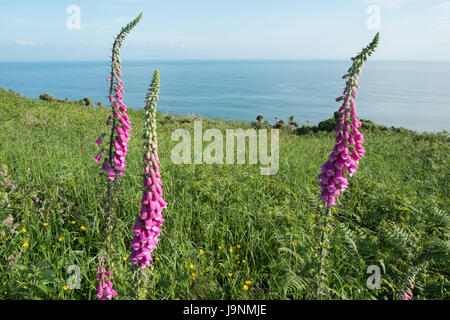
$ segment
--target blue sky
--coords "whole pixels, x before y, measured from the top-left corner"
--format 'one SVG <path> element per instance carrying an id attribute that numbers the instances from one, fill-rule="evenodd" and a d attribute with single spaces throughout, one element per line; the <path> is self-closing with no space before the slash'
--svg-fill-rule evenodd
<path id="1" fill-rule="evenodd" d="M 381 34 L 381 42 L 375 58 L 382 60 L 450 60 L 450 1 L 440 0 L 326 0 L 315 1 L 281 0 L 169 0 L 165 1 L 143 0 L 43 0 L 39 1 L 2 1 L 0 5 L 0 28 L 2 32 L 0 39 L 0 61 L 102 60 L 107 59 L 113 37 L 124 25 L 142 11 L 144 15 L 143 19 L 126 41 L 121 55 L 127 60 L 144 59 L 347 59 L 369 41 L 378 30 Z M 69 16 L 66 9 L 72 4 L 80 7 L 81 29 L 68 29 L 66 23 Z M 375 4 L 380 11 L 380 30 L 367 28 L 367 20 L 373 16 L 366 9 Z"/>

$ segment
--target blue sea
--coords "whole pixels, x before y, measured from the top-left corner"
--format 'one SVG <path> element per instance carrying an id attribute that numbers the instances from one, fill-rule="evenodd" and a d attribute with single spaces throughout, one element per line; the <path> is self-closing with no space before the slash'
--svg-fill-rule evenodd
<path id="1" fill-rule="evenodd" d="M 208 60 L 175 61 L 165 60 L 161 61 L 127 61 L 123 63 L 124 96 L 126 104 L 132 108 L 143 108 L 145 95 L 151 81 L 154 69 L 159 68 L 161 76 L 159 111 L 185 115 L 197 115 L 228 120 L 253 121 L 259 113 L 272 123 L 275 117 L 286 119 L 292 114 L 300 125 L 308 123 L 315 124 L 332 116 L 339 106 L 334 99 L 340 95 L 345 84 L 341 77 L 350 66 L 350 61 L 251 61 L 228 61 Z M 361 118 L 372 120 L 379 124 L 433 132 L 445 130 L 450 131 L 450 62 L 399 62 L 369 61 L 364 67 L 360 80 L 359 98 L 356 106 Z M 89 96 L 95 103 L 101 101 L 108 106 L 107 98 L 109 63 L 105 61 L 88 62 L 52 62 L 0 63 L 0 87 L 13 90 L 27 97 L 36 98 L 44 92 L 60 99 L 68 98 L 73 101 Z"/>

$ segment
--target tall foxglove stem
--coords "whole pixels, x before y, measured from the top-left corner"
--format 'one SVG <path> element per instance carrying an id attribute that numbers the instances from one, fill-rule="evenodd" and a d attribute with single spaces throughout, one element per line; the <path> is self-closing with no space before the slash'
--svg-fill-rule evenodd
<path id="1" fill-rule="evenodd" d="M 317 217 L 320 219 L 319 223 L 321 234 L 318 274 L 316 295 L 317 299 L 321 299 L 327 295 L 325 291 L 325 287 L 327 280 L 327 271 L 329 268 L 328 254 L 331 247 L 329 236 L 331 234 L 332 228 L 331 222 L 332 216 L 331 208 L 329 208 L 327 214 Z"/>
<path id="2" fill-rule="evenodd" d="M 355 101 L 357 98 L 358 78 L 361 73 L 361 69 L 368 57 L 372 55 L 378 44 L 379 38 L 378 32 L 372 42 L 355 57 L 351 59 L 353 63 L 347 74 L 343 75 L 343 79 L 348 79 L 342 96 L 336 99 L 337 102 L 344 101 L 339 111 L 338 125 L 336 129 L 337 136 L 335 146 L 327 162 L 321 166 L 322 172 L 318 177 L 322 191 L 321 198 L 323 202 L 327 203 L 327 207 L 334 207 L 336 198 L 347 189 L 348 181 L 345 173 L 348 172 L 350 177 L 355 173 L 358 167 L 359 161 L 365 153 L 365 149 L 362 145 L 364 138 L 362 134 L 358 129 L 362 124 L 358 118 L 357 114 Z"/>
<path id="3" fill-rule="evenodd" d="M 159 87 L 159 71 L 155 70 L 153 80 L 146 98 L 146 104 L 145 109 L 146 117 L 143 138 L 143 147 L 144 153 L 143 158 L 144 168 L 143 183 L 144 187 L 141 205 L 141 211 L 133 229 L 134 237 L 132 243 L 132 252 L 130 260 L 133 264 L 138 264 L 142 268 L 146 268 L 153 259 L 152 254 L 156 247 L 159 241 L 159 236 L 161 231 L 160 227 L 164 220 L 161 213 L 167 205 L 163 198 L 161 176 L 159 170 L 159 163 L 156 127 L 156 102 L 158 101 Z"/>
<path id="4" fill-rule="evenodd" d="M 113 267 L 111 262 L 113 229 L 113 190 L 114 184 L 117 180 L 115 177 L 124 175 L 126 164 L 126 158 L 131 127 L 129 118 L 126 112 L 128 107 L 123 103 L 123 89 L 122 72 L 120 56 L 120 49 L 125 38 L 142 18 L 142 12 L 138 17 L 121 30 L 114 41 L 112 51 L 111 73 L 107 81 L 110 81 L 109 98 L 111 105 L 111 114 L 105 124 L 112 125 L 110 135 L 108 153 L 107 158 L 103 161 L 102 170 L 106 172 L 108 178 L 107 185 L 106 224 L 105 222 L 106 232 L 105 247 L 99 256 L 99 280 L 98 295 L 100 299 L 111 299 L 115 292 L 112 288 L 111 279 L 111 271 Z M 102 148 L 94 159 L 98 163 L 100 160 L 104 150 Z M 103 141 L 105 134 L 102 134 L 95 143 L 99 147 Z"/>
<path id="5" fill-rule="evenodd" d="M 379 38 L 379 33 L 377 33 L 372 42 L 357 55 L 351 59 L 354 62 L 342 79 L 348 79 L 342 96 L 337 98 L 336 102 L 344 101 L 339 110 L 339 114 L 338 125 L 336 129 L 337 136 L 335 146 L 326 163 L 321 166 L 322 172 L 318 177 L 322 191 L 321 197 L 322 201 L 326 203 L 328 208 L 328 213 L 324 215 L 319 215 L 321 237 L 316 296 L 318 300 L 326 295 L 324 289 L 328 278 L 326 269 L 329 269 L 328 253 L 331 246 L 329 239 L 332 229 L 332 208 L 336 205 L 335 200 L 339 195 L 347 189 L 348 183 L 345 172 L 348 172 L 350 177 L 355 173 L 358 167 L 359 161 L 365 153 L 365 149 L 362 145 L 364 138 L 362 134 L 358 129 L 362 124 L 358 118 L 356 110 L 357 88 L 359 88 L 358 79 L 361 73 L 361 69 L 368 58 L 375 50 L 378 44 Z"/>

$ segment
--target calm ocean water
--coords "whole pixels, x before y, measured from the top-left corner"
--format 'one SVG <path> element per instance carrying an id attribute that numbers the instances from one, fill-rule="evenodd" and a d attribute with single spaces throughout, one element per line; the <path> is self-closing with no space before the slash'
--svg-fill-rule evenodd
<path id="1" fill-rule="evenodd" d="M 350 65 L 350 61 L 129 61 L 124 63 L 125 103 L 131 108 L 142 108 L 145 95 L 155 68 L 159 68 L 161 73 L 160 111 L 179 114 L 199 114 L 207 117 L 237 120 L 254 120 L 259 113 L 273 124 L 275 115 L 282 120 L 294 115 L 299 124 L 304 124 L 309 120 L 312 125 L 329 118 L 339 106 L 333 100 L 341 94 L 345 82 L 341 78 Z M 399 126 L 420 131 L 450 131 L 450 62 L 391 62 L 369 61 L 364 68 L 360 81 L 361 87 L 357 106 L 360 117 L 389 126 Z M 96 102 L 101 101 L 106 105 L 108 62 L 41 62 L 37 63 L 0 63 L 0 87 L 13 90 L 28 97 L 37 98 L 43 91 L 61 99 L 67 98 L 71 100 L 88 97 Z"/>

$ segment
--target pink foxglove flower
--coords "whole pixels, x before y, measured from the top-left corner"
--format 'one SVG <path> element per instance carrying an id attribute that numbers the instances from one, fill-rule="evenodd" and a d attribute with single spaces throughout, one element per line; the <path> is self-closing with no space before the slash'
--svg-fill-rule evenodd
<path id="1" fill-rule="evenodd" d="M 410 288 L 405 289 L 405 290 L 402 294 L 403 300 L 412 300 L 413 294 L 412 290 L 414 289 L 415 285 L 415 276 L 414 279 L 411 280 L 409 284 L 410 286 Z"/>
<path id="2" fill-rule="evenodd" d="M 105 269 L 101 269 L 101 272 L 98 268 L 97 273 L 97 278 L 98 284 L 97 291 L 97 295 L 100 300 L 110 300 L 117 295 L 117 292 L 113 289 L 113 285 L 111 281 L 111 272 L 106 271 Z"/>
<path id="3" fill-rule="evenodd" d="M 144 134 L 144 142 L 143 149 L 146 151 L 143 157 L 144 167 L 144 189 L 142 198 L 140 215 L 137 220 L 133 229 L 134 237 L 132 241 L 132 252 L 130 260 L 133 264 L 138 264 L 142 268 L 146 268 L 153 259 L 152 254 L 158 244 L 161 231 L 160 227 L 164 220 L 161 213 L 163 209 L 167 206 L 167 202 L 163 198 L 161 176 L 159 170 L 159 163 L 156 129 L 156 101 L 158 101 L 159 83 L 159 71 L 156 69 L 153 79 L 149 94 L 147 95 L 145 108 L 147 117 L 146 118 Z"/>
<path id="4" fill-rule="evenodd" d="M 110 146 L 110 153 L 115 161 L 108 160 L 108 178 L 112 181 L 114 181 L 117 175 L 122 176 L 124 173 L 126 165 L 126 157 L 128 150 L 128 142 L 131 136 L 129 132 L 131 129 L 130 119 L 126 112 L 127 107 L 124 103 L 122 93 L 124 92 L 122 84 L 124 82 L 118 77 L 118 73 L 114 73 L 114 77 L 112 79 L 111 90 L 115 92 L 115 95 L 110 94 L 110 99 L 113 110 L 113 116 L 109 117 L 106 124 L 108 125 L 113 124 L 112 130 L 114 131 L 113 136 L 117 135 L 117 140 L 114 140 Z M 102 142 L 104 134 L 99 137 L 95 143 L 98 147 Z M 122 67 L 118 64 L 114 66 L 118 71 Z M 100 161 L 95 157 L 96 162 Z"/>
<path id="5" fill-rule="evenodd" d="M 414 283 L 412 283 L 410 289 L 406 289 L 408 290 L 402 294 L 403 300 L 411 300 L 413 296 L 412 288 L 413 290 L 414 288 Z"/>
<path id="6" fill-rule="evenodd" d="M 98 146 L 102 143 L 104 135 L 102 135 L 97 139 L 98 140 L 94 143 Z"/>
<path id="7" fill-rule="evenodd" d="M 363 125 L 357 115 L 355 100 L 357 98 L 358 78 L 361 72 L 361 68 L 366 60 L 374 51 L 378 43 L 379 37 L 378 33 L 370 45 L 362 50 L 360 54 L 353 58 L 353 64 L 346 75 L 341 78 L 348 79 L 342 96 L 337 98 L 336 102 L 344 101 L 342 105 L 339 109 L 338 124 L 336 130 L 337 136 L 335 141 L 335 145 L 326 163 L 320 167 L 322 171 L 318 178 L 320 182 L 319 185 L 322 190 L 320 198 L 329 207 L 334 207 L 336 203 L 335 199 L 343 193 L 347 188 L 349 183 L 347 179 L 346 172 L 351 177 L 355 174 L 358 168 L 359 162 L 365 153 L 365 149 L 362 145 L 364 138 L 362 134 L 358 129 Z"/>
<path id="8" fill-rule="evenodd" d="M 111 76 L 106 79 L 110 84 L 110 91 L 108 97 L 111 103 L 112 113 L 108 118 L 106 122 L 108 126 L 112 124 L 108 153 L 107 157 L 108 165 L 106 170 L 104 165 L 102 169 L 108 173 L 108 178 L 112 181 L 116 180 L 117 174 L 123 176 L 126 165 L 126 157 L 128 150 L 128 143 L 130 136 L 131 125 L 129 116 L 126 112 L 128 107 L 125 105 L 123 95 L 124 91 L 123 87 L 124 81 L 121 79 L 122 75 L 122 70 L 119 50 L 123 40 L 126 36 L 140 20 L 143 14 L 141 14 L 120 32 L 114 43 L 111 70 Z M 105 134 L 102 134 L 99 139 L 95 142 L 98 147 L 101 143 Z M 113 158 L 119 160 L 113 162 Z"/>
<path id="9" fill-rule="evenodd" d="M 102 153 L 104 152 L 100 151 L 99 151 L 97 155 L 96 156 L 95 158 L 94 156 L 94 161 L 98 163 L 100 160 L 102 156 Z"/>

